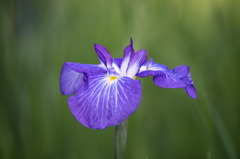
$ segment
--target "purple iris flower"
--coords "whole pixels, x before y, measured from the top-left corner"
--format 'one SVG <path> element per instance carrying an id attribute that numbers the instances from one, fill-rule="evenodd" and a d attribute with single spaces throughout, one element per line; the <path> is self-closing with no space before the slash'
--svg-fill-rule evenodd
<path id="1" fill-rule="evenodd" d="M 94 44 L 95 50 L 99 57 L 100 63 L 96 65 L 90 64 L 85 64 L 66 62 L 63 65 L 60 77 L 60 88 L 63 95 L 71 95 L 75 93 L 74 96 L 69 97 L 68 104 L 72 113 L 79 122 L 88 128 L 97 129 L 104 129 L 109 126 L 114 126 L 119 124 L 125 120 L 138 108 L 142 95 L 142 89 L 140 80 L 137 80 L 137 77 L 146 77 L 152 74 L 154 83 L 159 87 L 168 88 L 184 88 L 185 90 L 191 98 L 196 98 L 196 91 L 191 78 L 188 66 L 185 65 L 179 66 L 172 70 L 165 66 L 164 65 L 153 62 L 151 58 L 147 61 L 147 50 L 140 50 L 135 53 L 133 46 L 132 38 L 130 45 L 125 48 L 124 53 L 124 57 L 113 59 L 106 48 L 98 44 Z"/>

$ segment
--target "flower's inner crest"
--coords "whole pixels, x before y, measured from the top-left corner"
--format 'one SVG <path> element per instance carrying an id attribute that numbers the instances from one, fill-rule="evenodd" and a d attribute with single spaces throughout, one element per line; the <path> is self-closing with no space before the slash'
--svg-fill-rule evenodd
<path id="1" fill-rule="evenodd" d="M 135 80 L 139 77 L 136 76 L 134 76 L 133 79 Z"/>
<path id="2" fill-rule="evenodd" d="M 115 76 L 110 76 L 109 81 L 109 83 L 113 82 L 115 80 L 119 78 Z"/>

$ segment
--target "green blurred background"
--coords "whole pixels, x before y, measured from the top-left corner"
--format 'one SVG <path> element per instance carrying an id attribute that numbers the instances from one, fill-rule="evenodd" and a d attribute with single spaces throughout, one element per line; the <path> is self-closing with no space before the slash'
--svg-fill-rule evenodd
<path id="1" fill-rule="evenodd" d="M 104 130 L 92 130 L 81 125 L 70 112 L 67 102 L 68 97 L 61 95 L 59 88 L 59 78 L 62 65 L 65 61 L 73 62 L 98 64 L 98 59 L 93 46 L 95 42 L 104 45 L 115 58 L 123 56 L 123 49 L 130 43 L 130 37 L 133 37 L 135 50 L 144 49 L 148 50 L 148 57 L 152 57 L 154 61 L 167 65 L 171 69 L 179 65 L 185 64 L 190 66 L 191 74 L 196 86 L 198 98 L 196 100 L 189 98 L 183 89 L 164 89 L 154 85 L 151 77 L 142 80 L 143 91 L 142 100 L 137 111 L 129 119 L 129 125 L 128 140 L 126 148 L 126 158 L 133 159 L 233 159 L 239 158 L 240 142 L 240 86 L 239 82 L 240 74 L 239 70 L 240 66 L 240 0 L 234 0 L 132 0 L 88 0 L 6 0 L 0 2 L 0 78 L 1 82 L 0 105 L 0 158 L 7 159 L 17 158 L 24 159 L 80 159 L 111 159 L 114 155 L 114 127 L 110 127 Z"/>

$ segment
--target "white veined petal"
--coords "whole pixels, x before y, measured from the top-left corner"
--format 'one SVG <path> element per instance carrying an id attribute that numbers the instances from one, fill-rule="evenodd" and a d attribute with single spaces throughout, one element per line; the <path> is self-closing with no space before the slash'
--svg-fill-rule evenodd
<path id="1" fill-rule="evenodd" d="M 141 98 L 141 84 L 139 80 L 134 80 L 127 77 L 114 78 L 114 80 L 110 80 L 110 77 L 106 75 L 99 76 L 89 76 L 89 80 L 88 89 L 76 94 L 75 96 L 70 97 L 68 102 L 71 111 L 78 121 L 87 127 L 95 129 L 103 129 L 110 126 L 118 125 L 134 112 L 137 108 L 140 102 Z"/>

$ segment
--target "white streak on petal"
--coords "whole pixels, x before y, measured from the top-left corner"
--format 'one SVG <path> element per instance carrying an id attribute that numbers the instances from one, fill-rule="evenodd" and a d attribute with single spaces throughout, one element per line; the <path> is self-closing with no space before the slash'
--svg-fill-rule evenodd
<path id="1" fill-rule="evenodd" d="M 117 64 L 114 62 L 113 63 L 113 67 L 115 71 L 119 74 L 121 74 L 121 71 Z"/>
<path id="2" fill-rule="evenodd" d="M 95 129 L 103 129 L 109 126 L 112 126 L 120 124 L 123 121 L 136 110 L 140 102 L 141 96 L 141 85 L 139 80 L 134 80 L 127 77 L 121 77 L 109 83 L 109 78 L 106 74 L 101 76 L 88 76 L 89 84 L 88 90 L 81 91 L 74 96 L 70 97 L 68 102 L 71 111 L 79 122 L 81 122 L 84 126 Z"/>
<path id="3" fill-rule="evenodd" d="M 127 56 L 127 57 L 123 59 L 120 70 L 121 70 L 121 74 L 124 76 L 126 76 L 127 73 L 126 73 L 128 65 L 130 60 L 130 56 Z M 130 53 L 129 52 L 129 54 L 130 54 Z"/>

